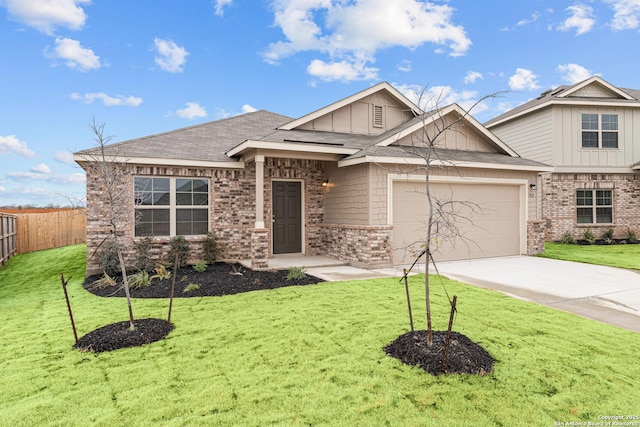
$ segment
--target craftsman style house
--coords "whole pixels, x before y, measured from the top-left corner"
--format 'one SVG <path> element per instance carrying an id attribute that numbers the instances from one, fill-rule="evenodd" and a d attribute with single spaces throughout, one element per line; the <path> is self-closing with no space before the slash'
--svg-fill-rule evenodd
<path id="1" fill-rule="evenodd" d="M 588 229 L 598 237 L 606 230 L 613 229 L 617 238 L 626 238 L 628 232 L 640 233 L 640 211 L 637 206 L 640 196 L 640 90 L 618 88 L 597 76 L 573 85 L 560 87 L 544 92 L 537 98 L 486 122 L 485 126 L 513 149 L 525 157 L 553 166 L 553 171 L 541 174 L 537 187 L 541 199 L 539 215 L 545 222 L 547 240 L 559 240 L 567 233 L 580 239 Z"/>
<path id="2" fill-rule="evenodd" d="M 544 236 L 535 187 L 539 172 L 552 171 L 548 166 L 523 158 L 455 104 L 426 113 L 387 83 L 381 83 L 304 116 L 294 119 L 264 110 L 105 146 L 106 160 L 122 163 L 127 170 L 121 186 L 127 191 L 129 203 L 122 208 L 129 219 L 123 228 L 127 244 L 127 262 L 132 263 L 135 256 L 134 243 L 144 236 L 153 236 L 154 251 L 161 256 L 173 236 L 185 235 L 195 249 L 208 231 L 213 233 L 226 247 L 225 260 L 249 260 L 254 268 L 267 268 L 271 257 L 288 253 L 329 256 L 362 267 L 379 267 L 411 262 L 411 256 L 419 250 L 427 205 L 425 194 L 425 137 L 435 134 L 437 149 L 431 158 L 430 189 L 443 203 L 458 200 L 463 203 L 451 213 L 465 219 L 456 228 L 458 243 L 445 238 L 435 241 L 437 259 L 457 259 L 541 252 Z M 87 231 L 88 271 L 98 270 L 97 259 L 91 256 L 110 229 L 92 219 L 106 201 L 94 171 L 96 148 L 75 153 L 74 158 L 87 172 Z"/>

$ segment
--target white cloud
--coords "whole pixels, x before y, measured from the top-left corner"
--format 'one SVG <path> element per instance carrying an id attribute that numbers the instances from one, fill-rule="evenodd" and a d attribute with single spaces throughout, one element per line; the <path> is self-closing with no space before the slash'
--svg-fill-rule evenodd
<path id="1" fill-rule="evenodd" d="M 611 5 L 615 13 L 610 25 L 612 29 L 617 31 L 631 29 L 635 29 L 640 27 L 640 0 L 604 0 Z"/>
<path id="2" fill-rule="evenodd" d="M 566 82 L 570 84 L 574 84 L 580 82 L 589 78 L 595 75 L 592 71 L 582 66 L 577 64 L 570 63 L 568 64 L 562 64 L 557 67 L 557 71 L 562 74 L 562 79 Z"/>
<path id="3" fill-rule="evenodd" d="M 65 27 L 72 30 L 79 30 L 84 26 L 86 19 L 85 11 L 79 6 L 85 4 L 90 4 L 92 0 L 5 0 L 0 2 L 0 6 L 5 6 L 11 18 L 34 28 L 48 35 L 52 35 L 56 27 Z"/>
<path id="4" fill-rule="evenodd" d="M 45 51 L 46 56 L 53 59 L 59 59 L 66 60 L 66 64 L 69 68 L 84 71 L 88 71 L 93 69 L 97 69 L 101 67 L 100 58 L 90 49 L 85 48 L 81 46 L 79 41 L 66 38 L 56 38 L 55 41 L 56 45 L 53 52 Z"/>
<path id="5" fill-rule="evenodd" d="M 572 15 L 564 21 L 563 24 L 558 27 L 558 30 L 563 31 L 568 31 L 575 29 L 577 35 L 585 34 L 591 30 L 595 24 L 596 20 L 594 19 L 593 10 L 589 5 L 577 4 L 564 9 Z"/>
<path id="6" fill-rule="evenodd" d="M 402 72 L 410 72 L 412 69 L 412 62 L 408 60 L 403 60 L 397 67 L 398 70 Z"/>
<path id="7" fill-rule="evenodd" d="M 531 70 L 521 68 L 517 68 L 516 73 L 509 78 L 509 88 L 512 90 L 535 90 L 540 87 L 537 83 L 538 76 L 534 74 Z"/>
<path id="8" fill-rule="evenodd" d="M 178 73 L 183 71 L 186 58 L 189 54 L 182 46 L 179 46 L 171 40 L 166 40 L 155 38 L 154 43 L 157 54 L 155 58 L 155 62 L 162 70 L 173 73 Z"/>
<path id="9" fill-rule="evenodd" d="M 377 78 L 378 68 L 367 67 L 365 61 L 352 62 L 348 61 L 331 62 L 327 63 L 321 60 L 317 59 L 311 62 L 307 68 L 307 72 L 311 75 L 325 81 L 343 81 L 366 80 L 372 80 Z"/>
<path id="10" fill-rule="evenodd" d="M 464 109 L 475 115 L 488 109 L 483 103 L 478 104 L 480 97 L 477 91 L 458 91 L 450 86 L 438 86 L 424 87 L 417 85 L 399 85 L 392 85 L 413 102 L 421 107 L 425 111 L 429 111 L 436 108 L 442 108 L 455 103 L 459 105 Z"/>
<path id="11" fill-rule="evenodd" d="M 53 157 L 55 161 L 66 164 L 74 164 L 73 155 L 72 153 L 63 151 L 56 151 Z"/>
<path id="12" fill-rule="evenodd" d="M 178 109 L 175 114 L 182 118 L 187 119 L 192 119 L 206 117 L 207 113 L 205 109 L 196 102 L 187 102 L 185 109 Z"/>
<path id="13" fill-rule="evenodd" d="M 102 101 L 103 105 L 108 107 L 115 106 L 130 106 L 134 107 L 138 106 L 143 102 L 142 98 L 131 96 L 125 96 L 121 95 L 111 96 L 103 92 L 79 94 L 74 92 L 70 95 L 71 99 L 83 102 L 87 104 L 90 104 L 97 100 Z"/>
<path id="14" fill-rule="evenodd" d="M 248 113 L 257 111 L 257 109 L 252 106 L 248 104 L 244 104 L 242 107 L 242 113 Z"/>
<path id="15" fill-rule="evenodd" d="M 15 154 L 19 155 L 23 157 L 31 158 L 35 157 L 36 153 L 28 148 L 27 143 L 20 140 L 14 135 L 2 136 L 0 134 L 0 155 L 7 154 Z"/>
<path id="16" fill-rule="evenodd" d="M 224 7 L 233 3 L 233 0 L 215 0 L 213 1 L 214 5 L 215 14 L 221 17 L 224 13 Z"/>
<path id="17" fill-rule="evenodd" d="M 41 163 L 31 168 L 31 172 L 42 174 L 49 174 L 51 171 L 49 167 L 45 164 L 43 163 Z"/>
<path id="18" fill-rule="evenodd" d="M 484 76 L 480 73 L 475 71 L 469 71 L 465 77 L 464 79 L 464 83 L 467 84 L 475 83 L 478 79 L 482 79 L 483 77 Z"/>
<path id="19" fill-rule="evenodd" d="M 339 0 L 274 0 L 272 4 L 275 16 L 275 25 L 281 28 L 285 39 L 269 45 L 264 54 L 265 61 L 273 63 L 302 51 L 316 51 L 329 55 L 330 62 L 317 59 L 309 65 L 308 70 L 324 80 L 336 80 L 377 78 L 377 74 L 365 63 L 375 61 L 375 55 L 378 50 L 397 46 L 413 49 L 430 42 L 453 56 L 464 55 L 472 44 L 462 26 L 454 24 L 452 20 L 454 9 L 448 5 L 414 0 L 361 0 L 357 2 L 347 2 Z"/>

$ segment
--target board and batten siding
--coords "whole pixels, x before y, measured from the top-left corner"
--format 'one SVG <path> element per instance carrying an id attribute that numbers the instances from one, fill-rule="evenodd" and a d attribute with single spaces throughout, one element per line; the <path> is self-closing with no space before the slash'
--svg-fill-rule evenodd
<path id="1" fill-rule="evenodd" d="M 640 160 L 640 141 L 635 141 L 640 134 L 640 111 L 631 109 L 599 107 L 555 107 L 553 110 L 555 127 L 554 128 L 554 158 L 556 167 L 578 168 L 583 171 L 599 171 L 603 168 L 619 169 L 629 172 L 631 165 Z M 617 114 L 619 122 L 619 136 L 617 149 L 587 148 L 582 148 L 581 137 L 581 117 L 582 113 L 601 114 Z"/>
<path id="2" fill-rule="evenodd" d="M 335 132 L 371 135 L 378 135 L 394 128 L 413 117 L 407 110 L 406 106 L 401 104 L 391 96 L 380 93 L 376 93 L 366 97 L 361 100 L 345 106 L 315 119 L 299 127 L 299 129 L 315 130 L 331 132 Z M 382 107 L 382 126 L 378 127 L 374 125 L 373 121 L 374 113 L 374 106 Z"/>
<path id="3" fill-rule="evenodd" d="M 528 159 L 551 165 L 553 162 L 553 139 L 554 117 L 550 108 L 533 113 L 519 120 L 496 126 L 489 129 L 499 138 L 522 157 Z"/>

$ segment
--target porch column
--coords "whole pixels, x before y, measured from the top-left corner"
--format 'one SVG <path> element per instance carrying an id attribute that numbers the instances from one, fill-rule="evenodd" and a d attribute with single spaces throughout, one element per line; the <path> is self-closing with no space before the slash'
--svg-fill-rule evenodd
<path id="1" fill-rule="evenodd" d="M 256 171 L 256 176 L 255 183 L 256 187 L 255 204 L 255 229 L 265 229 L 264 212 L 264 167 L 265 157 L 262 155 L 258 155 L 255 157 Z"/>

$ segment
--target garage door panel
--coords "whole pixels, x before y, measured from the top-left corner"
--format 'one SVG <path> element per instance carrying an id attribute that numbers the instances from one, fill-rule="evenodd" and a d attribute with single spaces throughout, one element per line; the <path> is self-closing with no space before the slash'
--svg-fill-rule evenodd
<path id="1" fill-rule="evenodd" d="M 434 257 L 438 260 L 449 260 L 514 255 L 520 254 L 520 204 L 519 189 L 518 185 L 438 183 L 431 183 L 430 187 L 433 197 L 442 202 L 453 202 L 453 208 L 459 218 L 455 223 L 461 237 L 452 243 L 446 239 L 439 239 Z M 411 253 L 419 252 L 426 230 L 428 205 L 424 191 L 424 183 L 410 182 L 394 182 L 393 187 L 394 263 L 412 262 Z"/>

